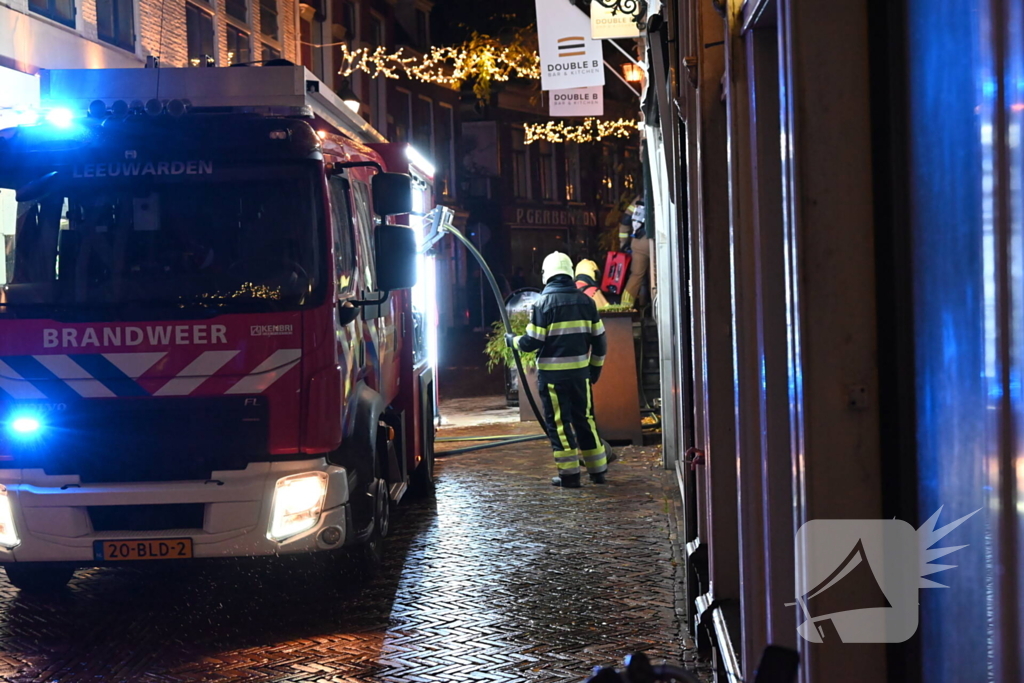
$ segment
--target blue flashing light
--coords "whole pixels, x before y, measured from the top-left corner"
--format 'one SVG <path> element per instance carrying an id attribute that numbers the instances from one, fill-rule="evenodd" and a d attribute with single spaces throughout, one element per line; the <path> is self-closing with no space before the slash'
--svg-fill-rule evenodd
<path id="1" fill-rule="evenodd" d="M 59 107 L 61 108 L 55 108 L 49 111 L 46 116 L 46 121 L 55 126 L 61 128 L 65 128 L 70 127 L 74 119 L 74 114 L 70 109 Z"/>
<path id="2" fill-rule="evenodd" d="M 9 422 L 9 429 L 17 435 L 25 437 L 38 433 L 42 429 L 42 425 L 39 419 L 31 416 L 21 416 L 15 418 Z"/>

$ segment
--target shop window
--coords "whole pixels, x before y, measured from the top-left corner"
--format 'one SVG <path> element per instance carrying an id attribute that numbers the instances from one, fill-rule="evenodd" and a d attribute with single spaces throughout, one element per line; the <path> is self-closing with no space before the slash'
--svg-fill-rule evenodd
<path id="1" fill-rule="evenodd" d="M 566 197 L 569 202 L 581 202 L 581 176 L 579 143 L 574 142 L 570 142 L 565 145 L 566 191 Z"/>
<path id="2" fill-rule="evenodd" d="M 425 51 L 430 46 L 429 16 L 425 10 L 416 9 L 416 32 L 417 46 Z"/>
<path id="3" fill-rule="evenodd" d="M 542 197 L 546 201 L 558 200 L 557 191 L 557 173 L 555 151 L 554 145 L 546 141 L 540 141 L 538 144 L 538 151 L 540 164 L 539 175 Z"/>
<path id="4" fill-rule="evenodd" d="M 342 0 L 331 0 L 331 49 L 334 68 L 334 74 L 331 82 L 336 93 L 340 93 L 346 87 L 358 90 L 354 77 L 346 76 L 341 72 L 341 68 L 345 63 L 345 48 L 355 49 L 358 38 L 358 27 L 355 4 Z"/>
<path id="5" fill-rule="evenodd" d="M 226 28 L 227 48 L 227 58 L 228 66 L 235 64 L 242 64 L 251 62 L 251 55 L 250 38 L 247 33 L 236 28 L 228 24 Z"/>
<path id="6" fill-rule="evenodd" d="M 261 44 L 261 60 L 265 62 L 281 58 L 281 52 L 273 47 L 264 43 L 265 44 Z"/>
<path id="7" fill-rule="evenodd" d="M 413 120 L 413 145 L 425 156 L 432 159 L 436 156 L 434 150 L 434 116 L 432 99 L 420 96 L 416 99 Z"/>
<path id="8" fill-rule="evenodd" d="M 358 39 L 358 35 L 355 5 L 344 0 L 333 0 L 331 9 L 332 13 L 332 22 L 334 26 L 334 39 L 348 42 L 350 47 L 354 47 L 353 42 Z"/>
<path id="9" fill-rule="evenodd" d="M 518 199 L 532 199 L 530 166 L 530 155 L 529 148 L 525 143 L 525 129 L 521 126 L 514 126 L 512 130 L 513 195 Z"/>
<path id="10" fill-rule="evenodd" d="M 264 35 L 275 39 L 279 39 L 278 7 L 277 0 L 260 0 L 260 32 Z M 278 58 L 280 57 L 280 53 L 278 53 Z"/>
<path id="11" fill-rule="evenodd" d="M 225 10 L 228 16 L 242 22 L 248 22 L 248 15 L 247 0 L 225 0 Z"/>
<path id="12" fill-rule="evenodd" d="M 622 163 L 620 151 L 609 145 L 604 145 L 602 151 L 602 166 L 601 195 L 603 203 L 609 205 L 616 204 L 620 199 L 623 193 L 622 172 Z"/>
<path id="13" fill-rule="evenodd" d="M 186 21 L 187 43 L 189 65 L 194 67 L 214 65 L 216 61 L 215 56 L 213 18 L 210 13 L 190 3 L 186 3 Z"/>
<path id="14" fill-rule="evenodd" d="M 29 7 L 32 12 L 46 17 L 73 28 L 75 24 L 75 8 L 73 0 L 29 0 Z"/>
<path id="15" fill-rule="evenodd" d="M 376 16 L 372 16 L 370 22 L 370 35 L 371 47 L 382 47 L 386 46 L 385 28 L 382 20 Z"/>
<path id="16" fill-rule="evenodd" d="M 395 104 L 393 112 L 394 122 L 394 131 L 392 136 L 396 142 L 411 142 L 412 126 L 412 94 L 408 91 L 397 87 L 396 92 Z"/>
<path id="17" fill-rule="evenodd" d="M 135 47 L 134 24 L 134 8 L 132 0 L 97 0 L 97 29 L 99 39 L 129 51 L 134 51 Z"/>
<path id="18" fill-rule="evenodd" d="M 439 109 L 440 115 L 438 119 L 436 139 L 436 159 L 437 177 L 436 182 L 442 194 L 446 197 L 451 198 L 455 197 L 455 181 L 454 177 L 455 159 L 454 112 L 452 106 L 441 103 Z"/>

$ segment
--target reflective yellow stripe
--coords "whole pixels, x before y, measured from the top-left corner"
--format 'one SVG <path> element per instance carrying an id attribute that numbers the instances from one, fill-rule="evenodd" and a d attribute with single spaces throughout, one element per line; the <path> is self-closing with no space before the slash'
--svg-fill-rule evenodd
<path id="1" fill-rule="evenodd" d="M 606 330 L 603 321 L 599 320 L 595 323 L 591 323 L 591 336 L 599 336 L 605 333 Z"/>
<path id="2" fill-rule="evenodd" d="M 554 385 L 548 384 L 548 391 L 553 406 L 555 426 L 559 439 L 560 444 L 564 450 L 568 450 L 570 447 L 566 436 L 564 423 L 561 416 L 560 405 Z"/>
<path id="3" fill-rule="evenodd" d="M 603 367 L 605 360 L 606 356 L 592 356 L 590 360 L 590 365 L 596 367 Z"/>
<path id="4" fill-rule="evenodd" d="M 556 466 L 561 474 L 571 474 L 578 473 L 579 469 L 579 464 L 578 457 L 575 451 L 554 451 L 554 457 Z"/>
<path id="5" fill-rule="evenodd" d="M 548 332 L 547 328 L 534 325 L 533 323 L 529 323 L 526 328 L 526 335 L 536 339 L 543 342 L 546 339 Z"/>
<path id="6" fill-rule="evenodd" d="M 585 458 L 589 456 L 597 455 L 603 453 L 605 449 L 604 448 L 603 444 L 598 447 L 594 449 L 584 450 L 580 450 L 580 455 Z"/>
<path id="7" fill-rule="evenodd" d="M 596 443 L 599 443 L 603 449 L 603 443 L 597 429 L 593 411 L 592 398 L 592 390 L 590 380 L 586 380 L 587 399 L 586 416 L 588 425 Z"/>
<path id="8" fill-rule="evenodd" d="M 564 362 L 538 362 L 538 368 L 541 370 L 567 370 L 585 368 L 590 365 L 589 359 L 587 360 Z"/>
<path id="9" fill-rule="evenodd" d="M 582 320 L 575 320 L 573 321 L 559 322 L 551 324 L 548 329 L 553 330 L 570 328 L 581 327 L 590 329 L 592 325 L 592 321 Z"/>

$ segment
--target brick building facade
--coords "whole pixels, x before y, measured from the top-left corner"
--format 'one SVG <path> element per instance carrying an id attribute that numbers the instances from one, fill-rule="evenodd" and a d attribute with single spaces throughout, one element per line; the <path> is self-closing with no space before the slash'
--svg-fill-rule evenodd
<path id="1" fill-rule="evenodd" d="M 158 58 L 163 66 L 180 67 L 208 62 L 217 66 L 282 56 L 298 61 L 298 4 L 288 0 L 186 0 L 182 2 L 166 2 L 162 0 L 1 0 L 0 5 L 0 66 L 26 73 L 35 73 L 44 68 L 95 68 L 140 66 L 150 56 Z"/>

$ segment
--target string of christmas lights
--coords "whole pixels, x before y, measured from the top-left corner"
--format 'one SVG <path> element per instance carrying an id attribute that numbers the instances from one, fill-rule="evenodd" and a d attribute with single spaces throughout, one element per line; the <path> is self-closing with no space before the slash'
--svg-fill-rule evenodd
<path id="1" fill-rule="evenodd" d="M 640 129 L 638 121 L 628 119 L 604 120 L 588 117 L 580 125 L 568 124 L 562 121 L 550 121 L 545 123 L 529 124 L 524 124 L 525 134 L 525 144 L 531 144 L 537 141 L 545 141 L 553 143 L 571 142 L 584 143 L 602 139 L 608 137 L 628 138 Z"/>
<path id="2" fill-rule="evenodd" d="M 315 47 L 337 47 L 340 59 L 339 74 L 346 78 L 357 72 L 364 72 L 372 78 L 384 77 L 391 79 L 407 78 L 457 89 L 472 79 L 474 92 L 481 101 L 488 101 L 492 83 L 509 81 L 513 78 L 539 80 L 541 76 L 540 59 L 535 47 L 536 34 L 531 27 L 517 30 L 510 40 L 501 40 L 487 35 L 474 33 L 469 40 L 459 46 L 436 46 L 424 55 L 408 52 L 403 47 L 389 53 L 384 47 L 351 49 L 345 42 Z M 628 138 L 639 129 L 639 122 L 630 119 L 604 120 L 588 117 L 578 126 L 557 121 L 538 124 L 525 124 L 525 144 L 541 140 L 552 142 L 587 142 L 612 137 Z"/>
<path id="3" fill-rule="evenodd" d="M 346 78 L 360 70 L 373 78 L 382 77 L 397 79 L 403 76 L 420 81 L 455 88 L 470 80 L 474 80 L 474 93 L 483 100 L 489 98 L 491 82 L 508 82 L 513 77 L 536 80 L 540 78 L 539 54 L 522 37 L 507 43 L 486 35 L 474 34 L 470 40 L 459 46 L 435 46 L 424 56 L 408 53 L 402 48 L 390 53 L 384 47 L 351 49 L 344 43 L 336 45 L 340 52 L 341 64 L 338 73 Z"/>

